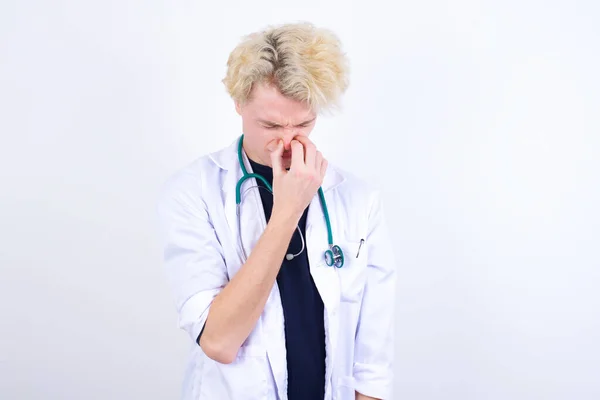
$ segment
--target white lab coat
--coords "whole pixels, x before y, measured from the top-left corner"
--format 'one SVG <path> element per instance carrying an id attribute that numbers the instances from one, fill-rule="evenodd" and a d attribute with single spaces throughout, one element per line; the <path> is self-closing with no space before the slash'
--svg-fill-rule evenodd
<path id="1" fill-rule="evenodd" d="M 287 400 L 287 375 L 283 312 L 277 284 L 273 287 L 263 312 L 232 364 L 221 364 L 207 357 L 195 342 L 207 317 L 211 302 L 243 264 L 243 257 L 239 247 L 236 217 L 235 187 L 242 175 L 237 156 L 237 139 L 231 145 L 219 151 L 199 158 L 167 179 L 159 199 L 159 213 L 164 246 L 164 260 L 167 276 L 174 295 L 179 318 L 179 326 L 189 334 L 192 344 L 184 380 L 182 399 L 190 400 Z M 334 242 L 344 250 L 345 262 L 343 268 L 328 267 L 324 261 L 324 253 L 328 246 L 326 226 L 318 194 L 314 197 L 308 212 L 306 228 L 306 244 L 311 274 L 325 305 L 326 356 L 326 400 L 355 400 L 355 390 L 374 398 L 389 399 L 392 387 L 393 335 L 393 312 L 395 281 L 395 267 L 384 216 L 378 193 L 363 182 L 330 164 L 322 185 L 331 220 Z M 241 221 L 243 242 L 248 255 L 266 226 L 259 191 L 255 188 L 246 193 L 241 212 Z M 257 183 L 253 178 L 244 183 L 242 190 Z M 244 154 L 245 163 L 250 173 L 251 168 Z M 357 257 L 361 239 L 365 240 Z"/>

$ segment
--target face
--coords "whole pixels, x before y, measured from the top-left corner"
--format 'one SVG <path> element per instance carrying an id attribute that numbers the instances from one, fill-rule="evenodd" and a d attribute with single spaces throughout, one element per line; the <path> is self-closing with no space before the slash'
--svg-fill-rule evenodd
<path id="1" fill-rule="evenodd" d="M 289 169 L 291 162 L 291 150 L 290 141 L 297 136 L 303 136 L 308 137 L 314 128 L 316 121 L 316 113 L 304 103 L 284 97 L 277 88 L 271 85 L 261 84 L 254 86 L 250 101 L 242 105 L 236 103 L 236 109 L 242 118 L 244 138 L 243 147 L 249 158 L 258 163 L 272 167 L 269 148 L 279 140 L 283 140 L 284 145 L 283 166 Z"/>

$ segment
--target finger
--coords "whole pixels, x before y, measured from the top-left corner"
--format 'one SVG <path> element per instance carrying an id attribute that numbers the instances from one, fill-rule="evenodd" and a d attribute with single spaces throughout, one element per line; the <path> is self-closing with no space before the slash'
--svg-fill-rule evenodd
<path id="1" fill-rule="evenodd" d="M 300 135 L 294 138 L 299 141 L 303 145 L 305 154 L 304 155 L 306 165 L 312 167 L 317 167 L 316 160 L 316 154 L 317 150 L 315 145 L 308 137 Z"/>
<path id="2" fill-rule="evenodd" d="M 322 180 L 323 180 L 326 174 L 328 166 L 328 161 L 324 158 L 323 158 L 321 163 L 320 170 L 320 175 Z"/>
<path id="3" fill-rule="evenodd" d="M 309 144 L 315 144 L 308 138 L 310 137 L 302 135 L 298 135 L 294 137 L 294 139 L 299 141 L 305 146 L 307 146 Z"/>
<path id="4" fill-rule="evenodd" d="M 305 157 L 305 161 L 306 165 L 311 167 L 312 168 L 316 168 L 316 159 L 317 151 L 316 147 L 312 142 L 308 142 L 308 143 L 304 145 Z"/>
<path id="5" fill-rule="evenodd" d="M 304 149 L 302 143 L 296 140 L 292 140 L 291 143 L 292 154 L 292 158 L 291 167 L 294 168 L 300 168 L 304 166 L 305 166 L 304 155 Z"/>
<path id="6" fill-rule="evenodd" d="M 283 145 L 283 141 L 279 140 L 277 144 L 277 147 L 270 153 L 271 161 L 272 166 L 274 175 L 279 174 L 285 171 L 282 164 Z"/>
<path id="7" fill-rule="evenodd" d="M 323 156 L 321 152 L 319 151 L 316 152 L 316 153 L 314 166 L 316 170 L 316 171 L 320 172 L 321 165 L 323 160 Z"/>

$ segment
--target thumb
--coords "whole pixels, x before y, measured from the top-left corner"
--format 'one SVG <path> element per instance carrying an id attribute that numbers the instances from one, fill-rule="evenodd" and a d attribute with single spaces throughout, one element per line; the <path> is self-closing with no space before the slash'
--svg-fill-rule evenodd
<path id="1" fill-rule="evenodd" d="M 283 145 L 283 141 L 279 140 L 277 144 L 277 147 L 270 153 L 272 166 L 274 175 L 279 174 L 284 171 L 282 164 Z"/>

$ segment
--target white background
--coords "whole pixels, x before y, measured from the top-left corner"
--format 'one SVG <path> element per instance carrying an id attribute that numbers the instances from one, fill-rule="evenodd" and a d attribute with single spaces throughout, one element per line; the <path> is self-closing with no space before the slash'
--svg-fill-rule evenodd
<path id="1" fill-rule="evenodd" d="M 0 5 L 0 399 L 177 399 L 190 339 L 176 328 L 175 309 L 167 289 L 156 232 L 155 202 L 158 188 L 171 173 L 201 155 L 227 145 L 240 134 L 240 122 L 221 83 L 228 54 L 243 35 L 273 23 L 307 20 L 334 30 L 343 41 L 352 63 L 352 83 L 340 114 L 319 120 L 313 138 L 331 161 L 383 187 L 398 263 L 397 328 L 395 398 L 415 400 L 600 399 L 600 122 L 600 7 L 593 1 L 367 1 L 233 1 L 206 3 L 199 1 L 7 1 Z"/>

